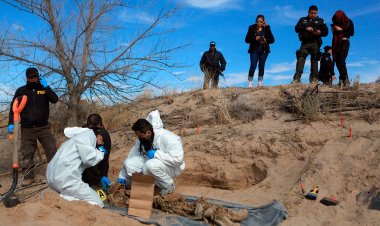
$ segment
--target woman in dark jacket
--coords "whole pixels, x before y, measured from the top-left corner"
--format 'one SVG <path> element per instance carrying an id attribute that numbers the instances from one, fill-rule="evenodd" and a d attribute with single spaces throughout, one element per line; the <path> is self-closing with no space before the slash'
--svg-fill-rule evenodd
<path id="1" fill-rule="evenodd" d="M 350 45 L 349 38 L 354 35 L 354 27 L 353 23 L 346 15 L 342 10 L 338 10 L 333 16 L 332 19 L 333 25 L 332 23 L 331 27 L 333 34 L 332 50 L 334 63 L 336 63 L 339 73 L 339 85 L 345 86 L 349 86 L 349 82 L 347 70 L 346 65 L 346 58 L 347 58 Z"/>
<path id="2" fill-rule="evenodd" d="M 258 15 L 256 18 L 256 24 L 250 25 L 247 34 L 245 38 L 245 42 L 249 44 L 249 48 L 248 53 L 250 53 L 250 61 L 251 63 L 248 77 L 249 87 L 252 87 L 252 82 L 254 74 L 256 69 L 257 63 L 259 64 L 258 86 L 262 86 L 263 84 L 264 68 L 266 60 L 270 51 L 269 43 L 270 44 L 274 43 L 274 37 L 271 31 L 270 26 L 266 24 L 265 19 L 263 15 Z"/>

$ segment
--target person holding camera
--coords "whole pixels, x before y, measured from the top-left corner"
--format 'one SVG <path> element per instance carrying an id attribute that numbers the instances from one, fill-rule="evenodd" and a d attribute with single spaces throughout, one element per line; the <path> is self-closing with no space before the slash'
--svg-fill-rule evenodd
<path id="1" fill-rule="evenodd" d="M 269 25 L 266 24 L 265 19 L 263 15 L 258 15 L 256 18 L 256 23 L 249 26 L 248 31 L 245 38 L 245 42 L 249 45 L 248 53 L 250 54 L 250 66 L 248 76 L 248 81 L 249 87 L 252 87 L 252 82 L 257 65 L 259 63 L 258 84 L 259 87 L 263 85 L 263 80 L 265 63 L 267 58 L 270 51 L 269 43 L 270 45 L 275 41 Z"/>
<path id="2" fill-rule="evenodd" d="M 346 58 L 347 58 L 350 45 L 349 38 L 354 35 L 354 25 L 352 21 L 346 15 L 343 10 L 339 10 L 333 15 L 332 20 L 333 24 L 331 25 L 331 29 L 333 33 L 332 49 L 333 57 L 334 62 L 335 62 L 339 72 L 339 86 L 349 86 L 349 82 L 347 70 L 346 65 Z"/>
<path id="3" fill-rule="evenodd" d="M 306 59 L 310 53 L 311 69 L 311 73 L 309 79 L 310 83 L 318 81 L 318 62 L 320 58 L 320 48 L 322 44 L 322 40 L 321 37 L 326 37 L 328 34 L 328 29 L 326 25 L 324 20 L 318 16 L 318 10 L 317 6 L 313 5 L 309 7 L 308 16 L 300 18 L 298 22 L 295 27 L 295 30 L 298 35 L 301 42 L 300 48 L 296 52 L 297 61 L 296 66 L 296 71 L 294 75 L 292 83 L 299 83 L 302 75 Z"/>
<path id="4" fill-rule="evenodd" d="M 27 102 L 23 110 L 20 115 L 21 119 L 21 146 L 20 150 L 22 154 L 23 170 L 25 172 L 24 179 L 22 183 L 23 186 L 28 186 L 34 182 L 34 175 L 33 166 L 35 165 L 33 159 L 35 153 L 37 149 L 37 139 L 45 150 L 45 154 L 48 162 L 52 159 L 57 150 L 56 145 L 56 140 L 52 132 L 48 121 L 49 117 L 49 103 L 56 103 L 59 99 L 57 95 L 50 87 L 44 77 L 41 77 L 37 69 L 32 67 L 26 69 L 26 78 L 27 82 L 25 86 L 20 87 L 16 91 L 10 106 L 11 106 L 9 113 L 8 133 L 12 135 L 14 127 L 14 113 L 12 109 L 12 105 L 16 98 L 26 95 L 27 97 Z"/>

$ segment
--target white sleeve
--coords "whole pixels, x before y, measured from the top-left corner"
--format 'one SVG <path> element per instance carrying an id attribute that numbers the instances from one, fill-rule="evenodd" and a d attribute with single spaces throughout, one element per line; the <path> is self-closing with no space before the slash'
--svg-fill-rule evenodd
<path id="1" fill-rule="evenodd" d="M 76 138 L 76 146 L 83 164 L 91 166 L 93 166 L 100 162 L 104 157 L 104 153 L 101 152 L 97 149 L 95 147 L 92 143 L 91 145 L 91 141 L 88 137 L 82 136 L 80 136 Z"/>
<path id="2" fill-rule="evenodd" d="M 174 167 L 180 166 L 183 162 L 184 156 L 184 150 L 183 150 L 181 138 L 173 134 L 165 134 L 162 138 L 162 145 L 159 150 L 157 150 L 154 157 L 160 160 L 165 164 Z"/>

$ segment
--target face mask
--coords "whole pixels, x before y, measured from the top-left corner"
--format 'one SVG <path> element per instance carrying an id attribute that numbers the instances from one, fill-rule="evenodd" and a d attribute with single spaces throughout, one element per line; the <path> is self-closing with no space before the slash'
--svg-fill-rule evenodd
<path id="1" fill-rule="evenodd" d="M 26 87 L 29 89 L 35 89 L 39 87 L 39 81 L 33 82 L 31 82 L 27 81 Z"/>

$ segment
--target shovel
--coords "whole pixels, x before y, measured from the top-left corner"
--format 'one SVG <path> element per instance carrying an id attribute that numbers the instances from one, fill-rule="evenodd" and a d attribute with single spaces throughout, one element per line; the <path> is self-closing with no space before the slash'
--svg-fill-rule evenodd
<path id="1" fill-rule="evenodd" d="M 12 166 L 13 172 L 13 179 L 12 184 L 10 188 L 3 196 L 2 200 L 5 206 L 7 207 L 11 207 L 15 206 L 19 203 L 20 203 L 19 199 L 15 196 L 14 197 L 13 193 L 17 185 L 18 177 L 18 155 L 19 147 L 18 140 L 20 125 L 19 126 L 20 118 L 20 114 L 24 107 L 25 107 L 27 100 L 27 96 L 25 95 L 21 97 L 21 101 L 19 104 L 19 98 L 15 99 L 13 104 L 12 109 L 14 113 L 14 129 L 13 134 L 10 135 L 9 139 L 14 141 L 13 142 L 13 147 L 14 145 L 13 154 L 13 162 Z"/>

